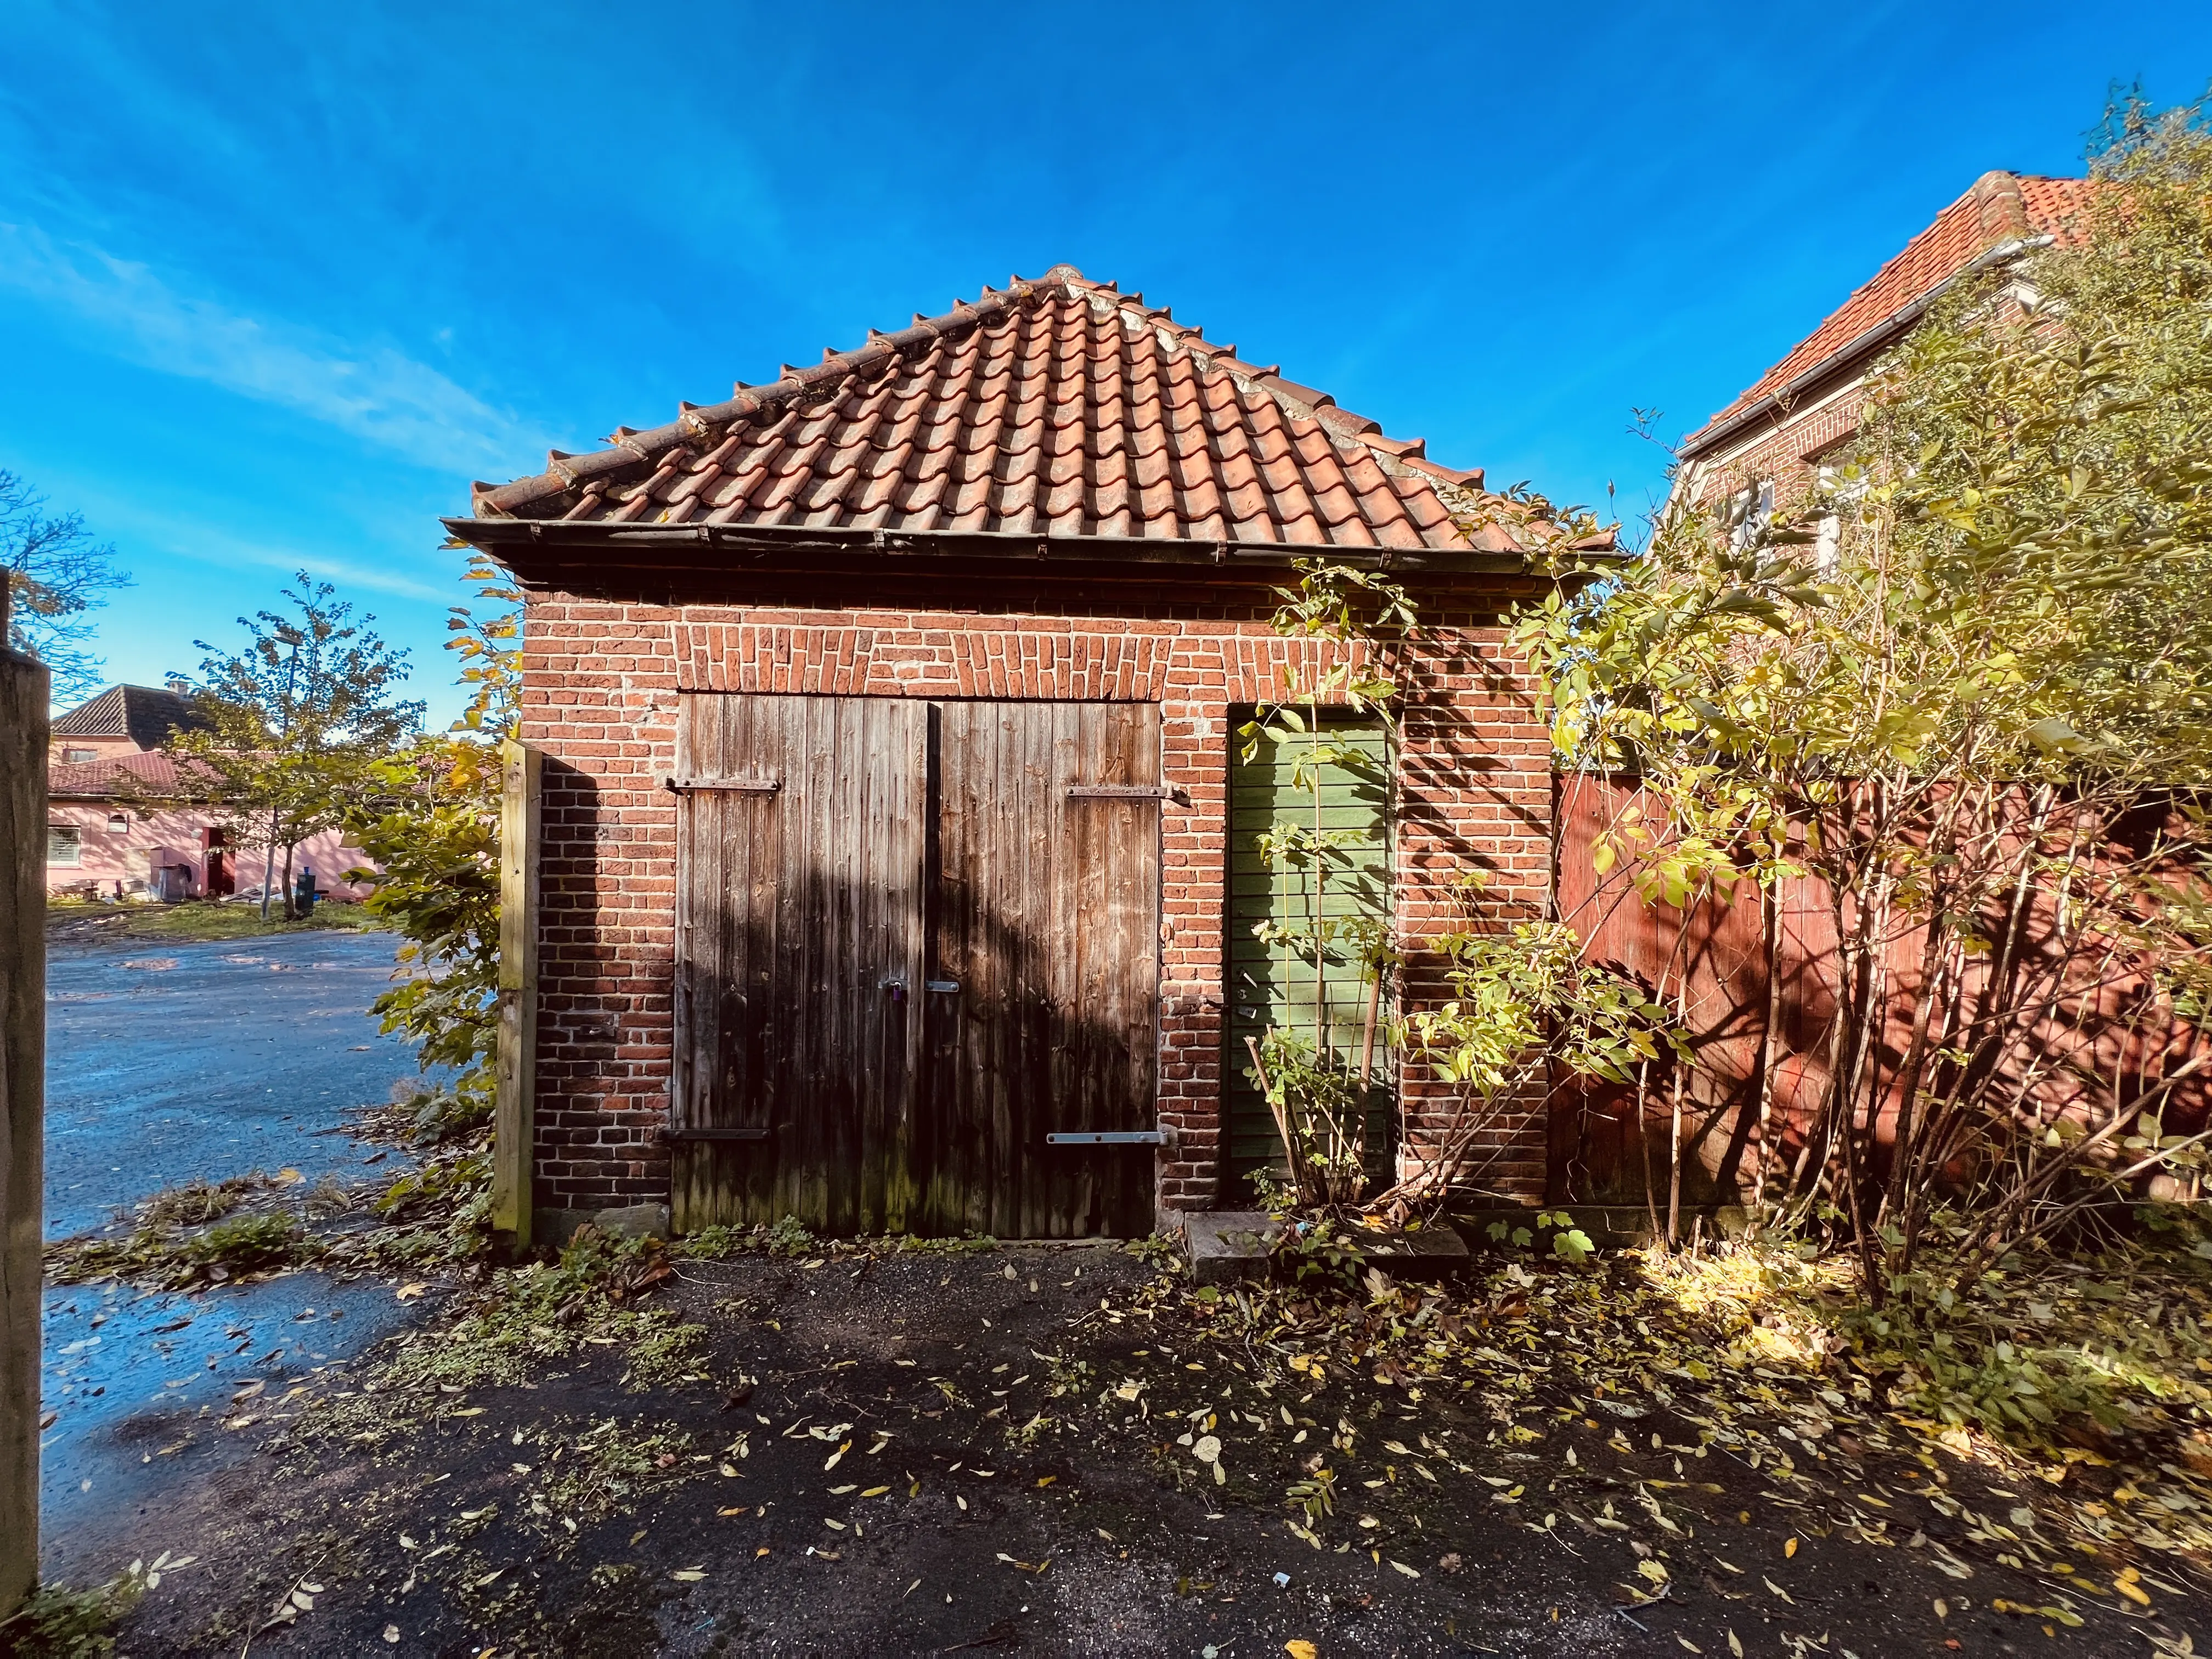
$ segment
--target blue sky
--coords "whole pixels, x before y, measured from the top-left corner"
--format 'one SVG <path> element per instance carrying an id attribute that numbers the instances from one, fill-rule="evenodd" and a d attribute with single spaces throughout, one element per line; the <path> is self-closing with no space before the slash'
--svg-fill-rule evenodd
<path id="1" fill-rule="evenodd" d="M 1749 383 L 1984 169 L 2075 173 L 2111 79 L 2137 77 L 2161 104 L 2192 97 L 2212 75 L 2212 6 L 2188 3 L 1458 6 L 910 7 L 237 3 L 213 9 L 9 0 L 0 30 L 0 461 L 88 519 L 137 579 L 101 617 L 110 678 L 157 681 L 304 565 L 332 579 L 413 653 L 434 716 L 457 709 L 439 648 L 459 567 L 435 520 L 467 508 L 467 482 L 540 471 L 545 447 L 591 449 L 617 424 L 647 427 L 748 381 L 1062 259 L 1146 296 L 1455 463 L 1601 507 L 1609 481 L 1632 520 L 1655 496 L 1665 457 L 1627 431 L 1632 407 L 1657 407 L 1679 436 Z"/>

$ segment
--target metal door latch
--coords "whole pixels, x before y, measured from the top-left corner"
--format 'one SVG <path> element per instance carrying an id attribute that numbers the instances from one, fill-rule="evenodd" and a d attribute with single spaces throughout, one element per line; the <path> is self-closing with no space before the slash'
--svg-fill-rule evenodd
<path id="1" fill-rule="evenodd" d="M 961 990 L 960 981 L 946 979 L 933 979 L 926 981 L 926 989 L 930 993 L 957 994 Z"/>
<path id="2" fill-rule="evenodd" d="M 678 794 L 697 793 L 726 793 L 773 794 L 780 793 L 783 786 L 780 777 L 761 775 L 749 776 L 697 776 L 679 775 L 664 777 L 661 781 L 662 788 Z"/>
<path id="3" fill-rule="evenodd" d="M 1155 785 L 1079 784 L 1068 787 L 1066 793 L 1070 799 L 1084 799 L 1136 801 L 1154 800 L 1188 805 L 1175 787 Z"/>

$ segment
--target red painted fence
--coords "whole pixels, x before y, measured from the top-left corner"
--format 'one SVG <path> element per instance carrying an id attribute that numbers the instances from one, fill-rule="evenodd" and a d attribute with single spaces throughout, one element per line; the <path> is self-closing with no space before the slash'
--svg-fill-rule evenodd
<path id="1" fill-rule="evenodd" d="M 1584 940 L 1586 958 L 1617 968 L 1670 1002 L 1680 994 L 1697 1060 L 1680 1075 L 1684 1206 L 1741 1200 L 1764 1159 L 1773 1180 L 1786 1176 L 1819 1119 L 1828 1085 L 1827 1038 L 1836 1005 L 1838 926 L 1825 884 L 1807 878 L 1778 886 L 1777 943 L 1770 971 L 1759 886 L 1749 880 L 1683 913 L 1669 906 L 1646 906 L 1633 891 L 1632 858 L 1600 877 L 1593 858 L 1595 842 L 1633 807 L 1650 823 L 1664 822 L 1663 806 L 1634 781 L 1573 775 L 1558 780 L 1555 861 L 1559 913 Z M 2206 1038 L 2168 1017 L 2145 1018 L 2148 988 L 2140 974 L 2102 979 L 2039 1028 L 2026 1097 L 2048 1111 L 2109 1112 L 2112 1090 L 2130 1100 L 2184 1063 Z M 1560 1076 L 1553 1080 L 1547 1188 L 1550 1201 L 1641 1205 L 1648 1190 L 1664 1206 L 1677 1076 L 1662 1060 L 1638 1090 Z M 1894 1130 L 1897 1073 L 1909 1042 L 1923 937 L 1908 930 L 1890 941 L 1891 1014 L 1875 1056 L 1883 1084 L 1875 1140 L 1885 1149 Z M 2212 1101 L 2211 1073 L 2199 1073 L 2175 1090 L 2166 1115 L 2169 1130 L 2201 1127 Z M 1776 1073 L 1765 1133 L 1757 1121 L 1762 1050 L 1771 1012 Z"/>

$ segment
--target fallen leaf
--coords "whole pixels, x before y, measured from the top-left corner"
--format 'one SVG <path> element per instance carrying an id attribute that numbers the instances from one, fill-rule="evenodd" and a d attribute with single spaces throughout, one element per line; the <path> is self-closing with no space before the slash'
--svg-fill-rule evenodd
<path id="1" fill-rule="evenodd" d="M 404 1302 L 421 1297 L 428 1289 L 428 1284 L 417 1281 L 398 1287 L 395 1293 L 397 1299 Z"/>
<path id="2" fill-rule="evenodd" d="M 1285 1651 L 1291 1656 L 1291 1659 L 1318 1659 L 1318 1649 L 1312 1642 L 1300 1638 L 1293 1638 L 1284 1643 Z"/>

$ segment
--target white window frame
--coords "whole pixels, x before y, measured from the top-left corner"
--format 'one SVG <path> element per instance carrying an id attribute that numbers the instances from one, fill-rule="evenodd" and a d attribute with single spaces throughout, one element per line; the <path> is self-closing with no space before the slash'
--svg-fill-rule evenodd
<path id="1" fill-rule="evenodd" d="M 1750 547 L 1772 519 L 1775 498 L 1774 480 L 1762 477 L 1736 492 L 1731 501 L 1733 523 L 1729 532 L 1731 550 L 1739 553 Z"/>
<path id="2" fill-rule="evenodd" d="M 82 830 L 78 825 L 50 823 L 47 856 L 48 865 L 61 867 L 80 866 L 82 862 Z"/>
<path id="3" fill-rule="evenodd" d="M 1835 505 L 1820 517 L 1814 550 L 1816 576 L 1821 580 L 1832 580 L 1840 568 L 1841 512 L 1836 509 L 1849 507 L 1855 512 L 1866 494 L 1867 483 L 1863 476 L 1836 489 L 1837 468 L 1824 463 L 1818 467 L 1817 477 L 1820 494 Z"/>

